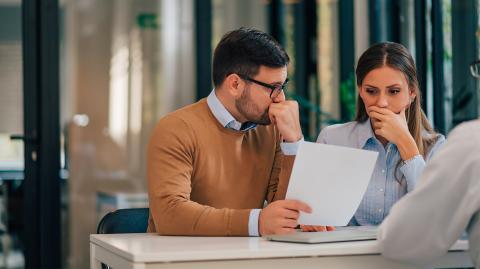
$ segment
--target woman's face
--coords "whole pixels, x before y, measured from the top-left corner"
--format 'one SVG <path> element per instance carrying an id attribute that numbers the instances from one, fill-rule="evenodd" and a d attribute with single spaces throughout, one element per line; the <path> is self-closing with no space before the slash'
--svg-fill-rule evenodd
<path id="1" fill-rule="evenodd" d="M 398 114 L 404 109 L 408 108 L 416 96 L 414 91 L 410 90 L 406 78 L 402 72 L 387 66 L 383 66 L 369 72 L 364 79 L 362 84 L 359 88 L 359 93 L 365 105 L 365 108 L 370 117 L 370 107 L 374 106 L 388 109 L 393 112 Z"/>

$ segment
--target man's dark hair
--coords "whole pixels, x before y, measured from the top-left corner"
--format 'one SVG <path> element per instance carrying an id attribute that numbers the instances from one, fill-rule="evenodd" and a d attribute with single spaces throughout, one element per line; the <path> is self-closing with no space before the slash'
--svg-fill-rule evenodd
<path id="1" fill-rule="evenodd" d="M 226 33 L 221 40 L 215 49 L 213 59 L 213 80 L 215 87 L 221 85 L 227 76 L 233 73 L 245 76 L 254 77 L 258 72 L 261 65 L 273 68 L 280 68 L 286 66 L 289 62 L 289 56 L 279 43 L 272 37 L 266 33 L 255 29 L 247 28 L 242 28 Z"/>

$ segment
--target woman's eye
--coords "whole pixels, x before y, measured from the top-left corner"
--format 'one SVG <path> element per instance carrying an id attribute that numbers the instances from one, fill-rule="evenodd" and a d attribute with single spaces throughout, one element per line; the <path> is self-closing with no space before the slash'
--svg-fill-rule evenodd
<path id="1" fill-rule="evenodd" d="M 366 91 L 367 93 L 371 95 L 376 94 L 377 90 L 376 92 L 376 89 L 371 88 L 367 88 Z"/>
<path id="2" fill-rule="evenodd" d="M 399 93 L 400 91 L 401 90 L 397 88 L 393 88 L 389 90 L 390 94 L 395 95 Z"/>

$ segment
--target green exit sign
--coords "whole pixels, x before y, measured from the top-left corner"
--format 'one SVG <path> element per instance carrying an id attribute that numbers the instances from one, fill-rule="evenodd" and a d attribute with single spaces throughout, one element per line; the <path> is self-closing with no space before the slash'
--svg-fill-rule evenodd
<path id="1" fill-rule="evenodd" d="M 137 16 L 137 25 L 142 29 L 158 29 L 158 15 L 154 13 L 142 13 Z"/>

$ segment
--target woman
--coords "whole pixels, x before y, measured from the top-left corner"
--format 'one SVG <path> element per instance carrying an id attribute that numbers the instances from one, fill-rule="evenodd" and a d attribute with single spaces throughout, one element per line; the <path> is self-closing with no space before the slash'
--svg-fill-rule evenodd
<path id="1" fill-rule="evenodd" d="M 359 207 L 349 225 L 379 225 L 388 214 L 392 205 L 408 192 L 414 189 L 417 180 L 423 169 L 425 164 L 445 141 L 445 137 L 434 131 L 421 108 L 420 93 L 414 60 L 405 47 L 396 43 L 386 42 L 374 45 L 364 52 L 357 63 L 356 74 L 358 92 L 357 113 L 355 121 L 326 127 L 319 135 L 317 142 L 375 151 L 379 152 L 377 162 L 370 183 Z"/>

